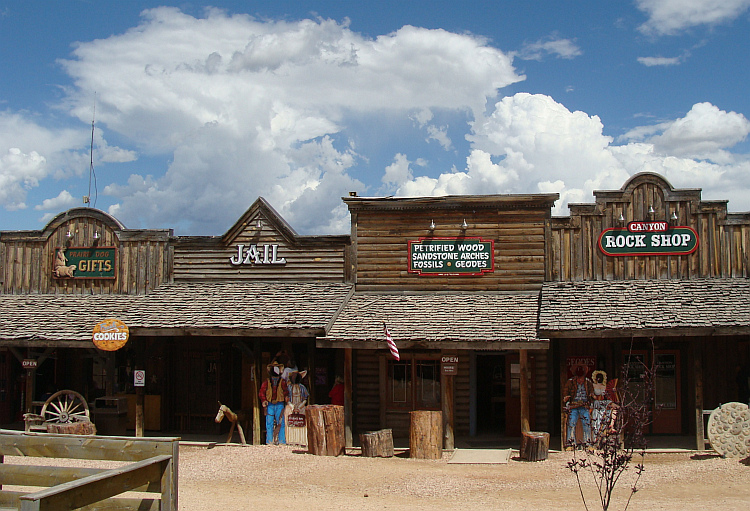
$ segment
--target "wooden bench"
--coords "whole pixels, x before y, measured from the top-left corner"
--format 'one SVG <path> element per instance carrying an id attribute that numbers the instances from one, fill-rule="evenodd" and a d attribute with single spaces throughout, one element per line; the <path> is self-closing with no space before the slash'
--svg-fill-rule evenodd
<path id="1" fill-rule="evenodd" d="M 178 466 L 179 438 L 144 438 L 68 435 L 32 433 L 0 429 L 0 494 L 0 510 L 17 510 L 26 511 L 50 509 L 131 510 L 173 511 L 178 509 Z M 113 469 L 11 464 L 4 462 L 4 456 L 18 456 L 123 461 L 132 463 Z M 154 498 L 111 498 L 129 491 L 152 493 Z M 7 485 L 45 488 L 30 492 L 6 490 Z"/>

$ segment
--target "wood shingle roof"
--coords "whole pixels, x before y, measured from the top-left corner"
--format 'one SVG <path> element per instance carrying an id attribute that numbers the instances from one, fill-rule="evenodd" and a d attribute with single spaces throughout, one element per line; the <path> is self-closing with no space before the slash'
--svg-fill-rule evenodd
<path id="1" fill-rule="evenodd" d="M 90 343 L 94 324 L 111 317 L 123 320 L 134 335 L 170 335 L 188 332 L 195 334 L 210 331 L 211 335 L 267 335 L 308 336 L 323 335 L 336 313 L 343 305 L 352 289 L 349 284 L 314 282 L 273 283 L 267 282 L 166 283 L 148 295 L 98 295 L 50 294 L 0 295 L 0 344 L 29 345 L 52 342 L 59 346 L 76 346 L 82 342 Z"/>
<path id="2" fill-rule="evenodd" d="M 683 335 L 689 332 L 690 336 L 750 334 L 750 279 L 738 278 L 716 279 L 599 281 L 573 282 L 550 282 L 544 284 L 541 293 L 539 319 L 539 334 L 560 337 Z"/>
<path id="3" fill-rule="evenodd" d="M 340 347 L 346 345 L 358 348 L 385 348 L 383 324 L 387 325 L 396 343 L 402 348 L 423 347 L 449 349 L 499 349 L 511 347 L 547 348 L 547 342 L 536 335 L 538 293 L 468 293 L 445 293 L 381 294 L 355 293 L 349 300 L 326 337 L 318 340 L 318 346 Z"/>

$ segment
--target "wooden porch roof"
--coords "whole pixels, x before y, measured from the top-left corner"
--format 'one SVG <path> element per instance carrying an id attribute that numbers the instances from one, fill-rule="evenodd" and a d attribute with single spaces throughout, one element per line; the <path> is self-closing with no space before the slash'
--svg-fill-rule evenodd
<path id="1" fill-rule="evenodd" d="M 536 335 L 538 303 L 538 292 L 528 293 L 509 293 L 466 292 L 462 293 L 389 293 L 385 294 L 355 293 L 348 301 L 325 338 L 318 339 L 317 347 L 350 347 L 362 349 L 387 349 L 383 326 L 385 322 L 399 348 L 462 349 L 546 349 L 549 343 Z"/>
<path id="2" fill-rule="evenodd" d="M 132 335 L 164 336 L 169 335 L 259 336 L 313 337 L 325 333 L 337 311 L 342 307 L 352 290 L 352 285 L 337 283 L 303 282 L 286 283 L 270 282 L 166 283 L 147 295 L 94 295 L 52 294 L 0 295 L 0 345 L 23 346 L 93 347 L 91 341 L 94 324 L 108 318 L 117 318 L 126 323 Z"/>
<path id="3" fill-rule="evenodd" d="M 539 335 L 553 337 L 689 336 L 724 335 L 750 335 L 750 278 L 719 278 L 717 279 L 550 282 L 544 284 L 541 293 L 539 320 Z"/>

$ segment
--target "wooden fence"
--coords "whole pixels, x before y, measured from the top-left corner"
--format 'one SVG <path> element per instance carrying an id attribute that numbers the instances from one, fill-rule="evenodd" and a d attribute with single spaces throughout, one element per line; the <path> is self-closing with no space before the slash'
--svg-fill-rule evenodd
<path id="1" fill-rule="evenodd" d="M 0 429 L 0 486 L 45 487 L 32 492 L 0 490 L 0 509 L 17 509 L 22 511 L 74 509 L 99 510 L 150 510 L 173 511 L 178 509 L 178 464 L 179 438 L 142 438 L 41 434 Z M 4 456 L 19 456 L 118 461 L 132 463 L 113 469 L 11 464 L 4 462 Z M 130 491 L 158 494 L 158 498 L 111 498 Z"/>

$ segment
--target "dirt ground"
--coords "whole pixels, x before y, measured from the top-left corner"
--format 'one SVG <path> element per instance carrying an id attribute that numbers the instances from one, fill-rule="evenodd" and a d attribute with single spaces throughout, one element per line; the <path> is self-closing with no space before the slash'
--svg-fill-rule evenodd
<path id="1" fill-rule="evenodd" d="M 572 457 L 570 453 L 553 452 L 547 461 L 531 463 L 519 460 L 515 451 L 508 464 L 448 464 L 449 453 L 441 460 L 413 460 L 405 457 L 383 458 L 366 458 L 356 455 L 334 457 L 314 456 L 291 446 L 217 446 L 213 448 L 186 446 L 180 449 L 179 473 L 179 505 L 181 510 L 203 510 L 294 509 L 300 510 L 333 509 L 365 511 L 370 510 L 467 509 L 503 510 L 585 510 L 574 475 L 565 467 Z M 643 461 L 646 468 L 628 510 L 750 510 L 750 459 L 723 459 L 713 453 L 675 453 L 648 453 Z M 634 476 L 632 468 L 619 483 L 610 510 L 624 510 Z M 591 476 L 582 475 L 583 488 L 588 500 L 588 510 L 601 509 Z"/>

